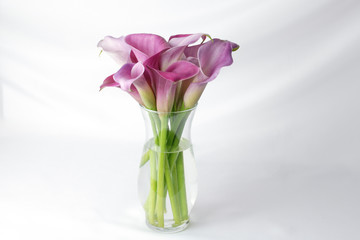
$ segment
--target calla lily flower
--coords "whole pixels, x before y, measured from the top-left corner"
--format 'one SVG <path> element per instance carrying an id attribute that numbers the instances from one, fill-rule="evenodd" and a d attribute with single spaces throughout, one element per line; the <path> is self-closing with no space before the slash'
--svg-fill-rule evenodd
<path id="1" fill-rule="evenodd" d="M 156 85 L 157 111 L 162 112 L 171 112 L 172 110 L 175 99 L 176 88 L 180 82 L 185 81 L 192 78 L 198 74 L 199 70 L 197 66 L 192 63 L 185 61 L 177 61 L 169 66 L 166 71 L 162 71 L 151 69 L 156 82 L 155 83 Z"/>
<path id="2" fill-rule="evenodd" d="M 108 36 L 98 43 L 98 47 L 100 47 L 112 57 L 122 66 L 118 72 L 106 78 L 101 86 L 101 89 L 105 87 L 118 87 L 132 95 L 139 103 L 147 108 L 163 112 L 167 112 L 191 108 L 197 103 L 208 82 L 214 80 L 219 73 L 222 67 L 231 65 L 233 61 L 231 55 L 239 46 L 233 42 L 216 39 L 211 39 L 209 35 L 202 33 L 194 34 L 181 34 L 171 36 L 168 42 L 160 36 L 153 34 L 133 34 L 116 38 Z M 209 37 L 209 41 L 205 42 L 207 37 Z M 201 39 L 201 43 L 195 44 Z"/>
<path id="3" fill-rule="evenodd" d="M 105 79 L 103 84 L 101 85 L 100 90 L 104 88 L 104 87 L 113 86 L 119 87 L 123 90 L 129 93 L 142 105 L 150 109 L 154 110 L 156 109 L 155 104 L 156 106 L 155 97 L 152 89 L 149 85 L 147 81 L 144 76 L 145 67 L 139 62 L 135 64 L 131 63 L 125 64 L 119 71 Z"/>
<path id="4" fill-rule="evenodd" d="M 113 74 L 111 75 L 105 79 L 103 83 L 100 87 L 100 92 L 103 88 L 108 87 L 119 87 L 120 89 L 120 84 L 114 80 L 113 76 L 115 75 Z M 143 101 L 142 101 L 140 96 L 137 90 L 133 85 L 131 88 L 131 92 L 128 93 L 139 103 L 139 104 L 144 105 Z"/>
<path id="5" fill-rule="evenodd" d="M 207 83 L 215 79 L 219 73 L 222 67 L 231 65 L 233 61 L 231 53 L 232 53 L 233 49 L 237 50 L 238 45 L 231 42 L 218 39 L 215 39 L 202 45 L 197 46 L 193 46 L 187 53 L 189 58 L 194 58 L 193 56 L 195 52 L 194 50 L 197 50 L 197 58 L 200 70 L 198 75 L 190 85 L 186 91 L 184 95 L 184 105 L 186 109 L 192 107 L 196 104 L 205 88 Z"/>

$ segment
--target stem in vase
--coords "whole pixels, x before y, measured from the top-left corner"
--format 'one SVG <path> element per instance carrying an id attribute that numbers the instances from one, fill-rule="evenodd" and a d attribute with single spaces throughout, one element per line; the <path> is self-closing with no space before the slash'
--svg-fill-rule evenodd
<path id="1" fill-rule="evenodd" d="M 159 141 L 160 145 L 158 169 L 157 188 L 156 209 L 159 227 L 164 227 L 164 207 L 165 205 L 164 200 L 166 196 L 164 189 L 165 182 L 164 179 L 166 155 L 166 146 L 167 130 L 168 126 L 167 123 L 167 119 L 168 119 L 166 115 L 160 116 L 161 123 L 160 136 L 160 137 Z"/>
<path id="2" fill-rule="evenodd" d="M 180 152 L 177 160 L 176 163 L 177 172 L 178 182 L 179 196 L 180 202 L 181 220 L 187 220 L 188 218 L 188 212 L 187 199 L 185 181 L 184 167 L 183 156 L 183 152 Z"/>
<path id="3" fill-rule="evenodd" d="M 148 211 L 149 223 L 153 225 L 155 225 L 155 206 L 156 202 L 157 184 L 157 178 L 156 173 L 157 175 L 156 164 L 156 157 L 154 151 L 150 150 L 149 149 L 150 167 L 150 189 L 148 207 Z"/>

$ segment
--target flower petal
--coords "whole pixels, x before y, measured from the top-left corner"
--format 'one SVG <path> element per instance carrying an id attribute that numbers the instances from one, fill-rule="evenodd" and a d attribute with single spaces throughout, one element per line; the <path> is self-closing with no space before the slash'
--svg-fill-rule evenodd
<path id="1" fill-rule="evenodd" d="M 160 63 L 160 70 L 164 71 L 169 68 L 169 66 L 183 58 L 185 58 L 184 54 L 183 54 L 186 47 L 187 46 L 180 46 L 178 47 L 174 47 L 167 50 L 161 54 Z"/>
<path id="2" fill-rule="evenodd" d="M 179 82 L 180 83 L 183 81 L 188 80 L 196 76 L 199 72 L 199 68 L 195 65 L 189 62 L 185 61 L 179 61 L 170 65 L 165 71 L 161 71 L 154 69 L 149 68 L 153 73 L 153 77 L 156 82 L 156 99 L 157 111 L 162 112 L 169 112 L 172 110 L 175 99 L 176 90 Z"/>
<path id="3" fill-rule="evenodd" d="M 131 63 L 125 64 L 118 72 L 114 74 L 114 80 L 119 83 L 121 89 L 130 93 L 136 100 L 147 108 L 155 110 L 155 98 L 154 93 L 152 89 L 146 79 L 144 75 L 145 71 L 145 67 L 143 66 L 141 62 L 135 63 L 137 64 Z M 141 101 L 138 100 L 141 99 Z"/>
<path id="4" fill-rule="evenodd" d="M 101 90 L 106 87 L 119 87 L 119 83 L 115 81 L 114 80 L 113 75 L 115 74 L 113 74 L 109 76 L 104 80 L 102 85 L 100 86 L 100 90 Z"/>
<path id="5" fill-rule="evenodd" d="M 197 103 L 201 96 L 207 84 L 206 82 L 202 82 L 196 83 L 198 82 L 192 82 L 187 88 L 183 98 L 184 100 L 184 105 L 185 109 L 188 109 L 194 107 Z"/>
<path id="6" fill-rule="evenodd" d="M 153 69 L 160 70 L 161 54 L 167 50 L 163 50 L 158 53 L 145 60 L 143 63 L 143 65 L 149 67 Z"/>
<path id="7" fill-rule="evenodd" d="M 156 101 L 157 111 L 160 112 L 170 112 L 172 109 L 175 97 L 176 90 L 176 86 L 177 84 L 164 78 L 160 75 L 159 74 L 156 80 Z"/>
<path id="8" fill-rule="evenodd" d="M 198 81 L 204 82 L 208 82 L 216 78 L 220 71 L 222 67 L 231 65 L 233 61 L 231 53 L 234 45 L 234 43 L 218 39 L 213 40 L 208 42 L 204 44 L 199 48 L 198 53 L 198 57 L 201 71 L 203 75 Z"/>
<path id="9" fill-rule="evenodd" d="M 149 58 L 143 63 L 144 65 L 152 68 L 157 70 L 164 71 L 171 65 L 176 62 L 182 59 L 185 59 L 185 55 L 183 53 L 186 47 L 187 46 L 182 46 L 178 47 L 174 47 L 169 49 L 165 49 Z"/>
<path id="10" fill-rule="evenodd" d="M 124 37 L 115 38 L 110 36 L 106 36 L 104 39 L 99 42 L 97 46 L 103 49 L 103 51 L 107 52 L 118 64 L 122 65 L 128 62 L 130 62 L 130 52 L 131 48 L 125 43 L 124 38 Z"/>
<path id="11" fill-rule="evenodd" d="M 141 105 L 145 106 L 145 105 L 141 98 L 140 94 L 134 85 L 132 85 L 131 88 L 131 92 L 128 93 Z"/>
<path id="12" fill-rule="evenodd" d="M 165 70 L 167 71 L 158 71 L 159 73 L 163 78 L 173 82 L 175 82 L 188 79 L 193 77 L 198 74 L 199 70 L 199 67 L 198 67 L 194 64 L 190 62 L 184 61 L 177 61 L 171 65 Z"/>
<path id="13" fill-rule="evenodd" d="M 133 82 L 140 78 L 143 74 L 145 69 L 143 65 L 140 62 L 135 64 L 134 63 L 130 63 L 123 65 L 124 66 L 119 69 L 119 71 L 114 74 L 114 80 L 119 83 L 121 89 L 125 91 L 130 92 L 131 90 L 131 86 Z"/>
<path id="14" fill-rule="evenodd" d="M 199 48 L 204 44 L 200 44 L 192 46 L 186 48 L 184 51 L 185 56 L 188 57 L 193 57 L 197 58 L 198 56 L 198 52 Z"/>
<path id="15" fill-rule="evenodd" d="M 199 67 L 199 60 L 197 58 L 193 57 L 187 57 L 186 60 L 187 61 L 192 63 Z"/>
<path id="16" fill-rule="evenodd" d="M 131 46 L 134 53 L 138 61 L 144 61 L 148 58 L 163 50 L 164 49 L 171 47 L 170 46 L 165 39 L 160 36 L 153 34 L 130 34 L 132 35 L 127 35 L 125 38 L 125 42 Z"/>
<path id="17" fill-rule="evenodd" d="M 184 34 L 174 35 L 169 38 L 169 43 L 172 47 L 177 46 L 187 46 L 198 41 L 201 37 L 203 40 L 203 42 L 206 38 L 207 34 L 202 33 L 198 33 L 196 34 Z"/>

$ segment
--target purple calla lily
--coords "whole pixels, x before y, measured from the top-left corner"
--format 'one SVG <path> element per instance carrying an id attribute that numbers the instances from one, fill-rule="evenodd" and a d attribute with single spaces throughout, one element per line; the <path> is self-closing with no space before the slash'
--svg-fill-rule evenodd
<path id="1" fill-rule="evenodd" d="M 185 108 L 191 108 L 196 104 L 199 99 L 205 88 L 207 83 L 215 79 L 219 73 L 222 67 L 231 65 L 233 61 L 231 54 L 234 48 L 238 48 L 238 45 L 228 41 L 224 41 L 219 39 L 215 39 L 199 46 L 194 46 L 191 50 L 187 52 L 190 56 L 189 58 L 193 58 L 191 56 L 197 48 L 197 58 L 200 70 L 198 75 L 190 85 L 186 91 L 184 95 L 184 104 Z"/>
<path id="2" fill-rule="evenodd" d="M 100 88 L 100 90 L 106 87 L 113 86 L 118 87 L 127 92 L 131 95 L 142 105 L 150 109 L 155 110 L 155 97 L 151 87 L 150 87 L 143 74 L 145 70 L 144 66 L 140 62 L 135 64 L 131 63 L 125 64 L 119 71 L 112 75 L 106 78 Z"/>
<path id="3" fill-rule="evenodd" d="M 231 42 L 218 39 L 214 39 L 204 42 L 209 35 L 202 33 L 194 34 L 181 34 L 171 36 L 168 42 L 160 36 L 153 34 L 133 34 L 116 38 L 108 36 L 99 42 L 98 46 L 108 53 L 122 66 L 118 72 L 106 78 L 100 88 L 113 86 L 118 87 L 130 93 L 141 104 L 148 108 L 155 110 L 164 112 L 184 108 L 191 108 L 197 103 L 208 82 L 216 78 L 222 67 L 231 65 L 233 61 L 231 56 L 232 52 L 238 48 L 237 44 Z M 196 45 L 192 45 L 199 41 L 202 38 L 202 43 Z"/>
<path id="4" fill-rule="evenodd" d="M 144 76 L 145 67 L 139 62 L 135 64 L 131 63 L 125 64 L 118 72 L 114 74 L 114 80 L 119 83 L 121 89 L 128 92 L 132 92 L 132 86 L 134 86 L 138 92 L 142 101 L 147 108 L 155 110 L 155 97 L 153 91 L 149 85 L 147 81 Z"/>
<path id="5" fill-rule="evenodd" d="M 103 83 L 100 87 L 100 92 L 103 88 L 108 87 L 119 87 L 120 89 L 120 84 L 114 80 L 113 76 L 115 75 L 113 74 L 111 75 L 105 79 Z M 135 87 L 133 86 L 131 86 L 131 91 L 128 93 L 141 105 L 145 105 L 142 100 L 139 93 Z"/>
<path id="6" fill-rule="evenodd" d="M 199 81 L 203 81 L 208 82 L 216 78 L 220 71 L 222 67 L 231 65 L 233 61 L 231 53 L 233 49 L 233 43 L 228 41 L 224 41 L 219 39 L 215 39 L 204 44 L 199 48 L 198 53 L 198 58 L 201 71 L 204 75 L 204 79 L 200 78 Z"/>
<path id="7" fill-rule="evenodd" d="M 154 74 L 152 75 L 155 77 L 156 85 L 157 111 L 162 112 L 169 112 L 172 110 L 175 98 L 176 89 L 179 83 L 186 80 L 190 79 L 197 75 L 200 69 L 195 65 L 189 62 L 185 61 L 178 61 L 169 66 L 165 71 L 161 71 L 153 69 L 152 70 Z"/>

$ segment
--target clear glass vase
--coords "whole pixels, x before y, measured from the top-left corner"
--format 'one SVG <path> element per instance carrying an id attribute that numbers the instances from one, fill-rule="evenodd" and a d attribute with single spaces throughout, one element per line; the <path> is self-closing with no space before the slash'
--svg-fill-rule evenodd
<path id="1" fill-rule="evenodd" d="M 145 211 L 146 222 L 149 227 L 154 230 L 164 232 L 177 232 L 183 230 L 188 226 L 190 212 L 195 202 L 197 195 L 197 173 L 190 134 L 191 125 L 195 110 L 195 108 L 183 111 L 169 113 L 152 111 L 141 106 L 146 128 L 146 139 L 141 160 L 138 181 L 138 188 L 139 198 Z"/>

